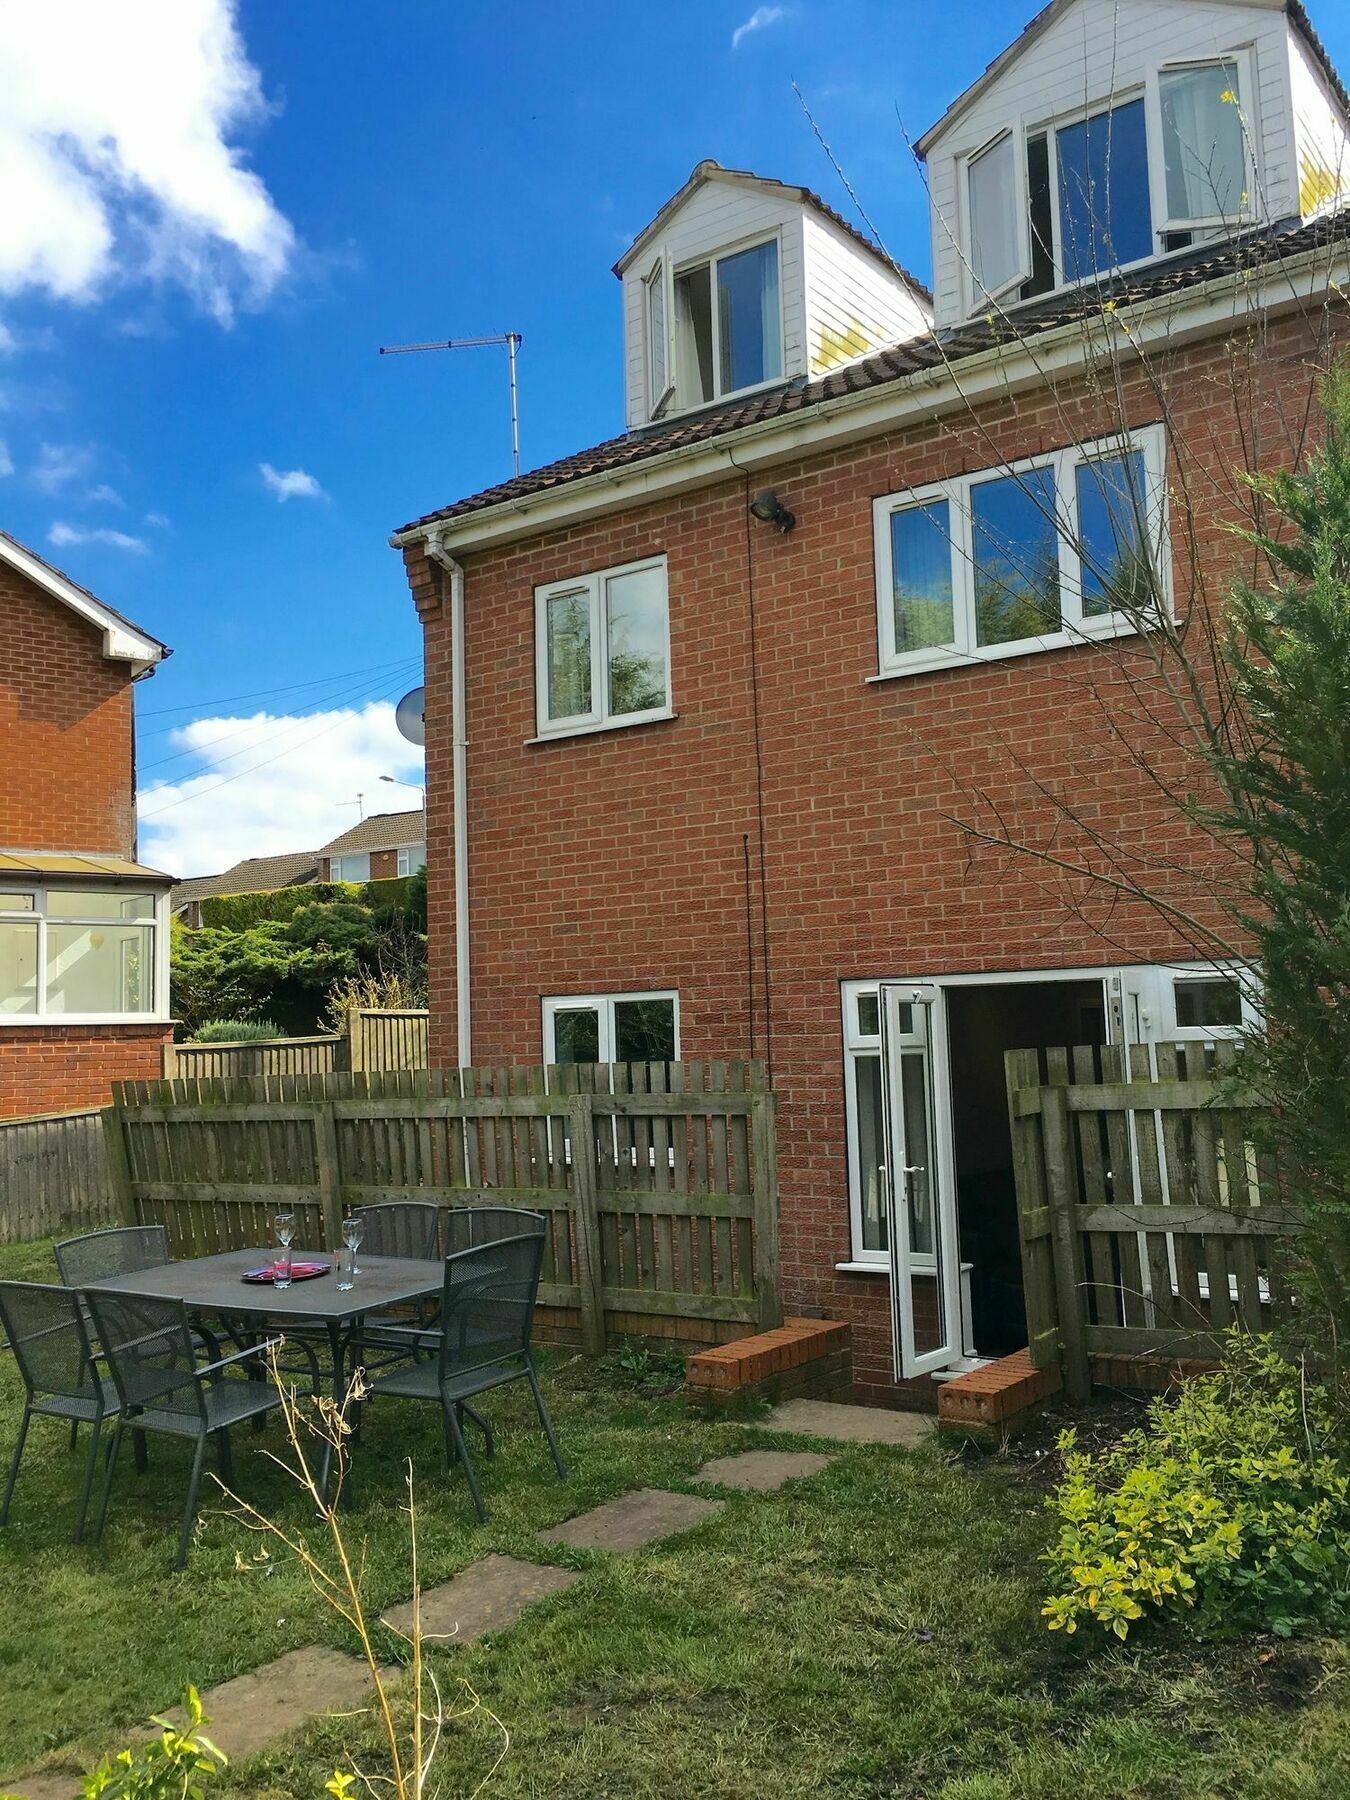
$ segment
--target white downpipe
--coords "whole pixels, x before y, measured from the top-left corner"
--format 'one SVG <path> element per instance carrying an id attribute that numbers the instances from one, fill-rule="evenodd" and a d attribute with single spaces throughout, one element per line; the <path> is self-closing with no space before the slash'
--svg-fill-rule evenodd
<path id="1" fill-rule="evenodd" d="M 465 575 L 463 567 L 443 547 L 441 530 L 431 529 L 425 539 L 428 557 L 448 573 L 450 580 L 452 687 L 452 753 L 453 875 L 455 930 L 457 1057 L 460 1067 L 471 1065 L 471 1003 L 468 812 L 464 595 Z"/>

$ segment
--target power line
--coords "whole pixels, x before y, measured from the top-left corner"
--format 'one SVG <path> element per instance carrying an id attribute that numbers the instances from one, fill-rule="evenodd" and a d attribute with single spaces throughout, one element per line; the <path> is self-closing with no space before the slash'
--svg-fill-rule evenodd
<path id="1" fill-rule="evenodd" d="M 413 658 L 402 658 L 382 665 L 371 665 L 304 682 L 291 683 L 281 687 L 190 703 L 172 707 L 141 710 L 138 716 L 144 718 L 188 711 L 200 712 L 210 707 L 235 703 L 239 701 L 266 697 L 280 693 L 287 693 L 343 681 L 358 675 L 370 676 L 402 665 Z"/>

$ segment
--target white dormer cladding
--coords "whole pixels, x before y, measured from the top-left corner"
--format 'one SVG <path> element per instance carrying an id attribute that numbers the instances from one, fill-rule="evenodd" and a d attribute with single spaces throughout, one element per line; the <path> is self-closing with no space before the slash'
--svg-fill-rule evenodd
<path id="1" fill-rule="evenodd" d="M 930 320 L 923 297 L 885 258 L 840 224 L 805 190 L 703 162 L 615 268 L 623 282 L 628 427 L 632 429 L 743 393 L 818 374 L 928 330 Z"/>
<path id="2" fill-rule="evenodd" d="M 1346 193 L 1345 120 L 1323 71 L 1283 0 L 1056 0 L 919 143 L 928 163 L 932 213 L 935 311 L 939 327 L 1047 291 L 1258 225 L 1323 211 Z"/>

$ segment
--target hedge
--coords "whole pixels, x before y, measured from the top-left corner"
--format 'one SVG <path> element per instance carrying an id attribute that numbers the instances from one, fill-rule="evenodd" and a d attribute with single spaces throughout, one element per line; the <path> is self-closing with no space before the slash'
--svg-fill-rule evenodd
<path id="1" fill-rule="evenodd" d="M 288 921 L 301 906 L 339 900 L 355 901 L 375 911 L 388 909 L 407 910 L 409 885 L 415 878 L 410 876 L 389 878 L 362 883 L 312 883 L 273 890 L 206 897 L 200 902 L 202 925 L 233 931 L 244 931 L 265 920 Z"/>

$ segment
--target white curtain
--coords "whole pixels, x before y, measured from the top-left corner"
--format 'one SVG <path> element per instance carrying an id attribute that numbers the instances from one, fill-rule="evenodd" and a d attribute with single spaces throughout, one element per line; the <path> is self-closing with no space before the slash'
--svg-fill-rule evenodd
<path id="1" fill-rule="evenodd" d="M 1194 68 L 1166 70 L 1159 76 L 1169 220 L 1178 221 L 1230 216 L 1240 211 L 1245 183 L 1245 162 L 1235 63 L 1216 63 Z"/>

